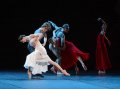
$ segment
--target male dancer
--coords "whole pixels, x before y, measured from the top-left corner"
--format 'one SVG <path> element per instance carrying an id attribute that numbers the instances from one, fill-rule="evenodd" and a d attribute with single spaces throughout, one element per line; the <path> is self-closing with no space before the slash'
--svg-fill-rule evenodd
<path id="1" fill-rule="evenodd" d="M 75 46 L 72 42 L 69 42 L 65 40 L 65 33 L 68 33 L 69 29 L 69 25 L 67 24 L 65 24 L 61 27 L 59 27 L 51 21 L 47 21 L 51 23 L 51 24 L 55 29 L 53 32 L 53 36 L 51 41 L 50 39 L 50 43 L 49 48 L 54 54 L 57 58 L 56 62 L 62 66 L 62 67 L 66 69 L 72 67 L 70 66 L 76 65 L 75 71 L 76 69 L 76 74 L 78 74 L 79 70 L 77 66 L 76 62 L 79 60 L 82 65 L 82 68 L 83 66 L 84 70 L 87 70 L 87 68 L 84 63 L 83 64 L 82 58 L 86 60 L 89 58 L 89 54 L 88 53 L 84 53 L 81 51 L 76 47 Z M 54 69 L 56 69 L 52 67 L 52 69 L 55 73 Z M 70 55 L 71 57 L 71 58 L 69 57 Z M 58 74 L 60 74 L 59 71 Z M 62 58 L 62 62 L 61 60 Z"/>
<path id="2" fill-rule="evenodd" d="M 48 22 L 44 22 L 46 23 L 43 23 L 41 27 L 36 30 L 35 30 L 34 34 L 36 34 L 43 33 L 42 29 L 45 28 L 49 31 L 51 30 L 51 24 Z M 45 46 L 47 41 L 47 35 L 48 34 L 44 33 L 43 44 L 41 45 Z M 34 48 L 31 46 L 30 45 L 28 42 L 28 47 L 27 47 L 30 53 L 34 51 Z M 41 41 L 42 41 L 42 40 L 41 39 Z"/>
<path id="3" fill-rule="evenodd" d="M 48 22 L 46 22 L 42 24 L 40 28 L 39 28 L 33 33 L 36 35 L 40 33 L 43 33 L 44 35 L 44 37 L 39 41 L 43 41 L 42 45 L 45 46 L 47 41 L 47 34 L 44 32 L 42 31 L 45 29 L 48 31 L 52 30 L 51 29 L 51 24 Z M 29 43 L 28 41 L 28 46 L 27 47 L 30 53 L 31 53 L 36 49 L 34 47 L 29 44 Z M 45 77 L 41 74 L 39 74 L 40 77 Z"/>

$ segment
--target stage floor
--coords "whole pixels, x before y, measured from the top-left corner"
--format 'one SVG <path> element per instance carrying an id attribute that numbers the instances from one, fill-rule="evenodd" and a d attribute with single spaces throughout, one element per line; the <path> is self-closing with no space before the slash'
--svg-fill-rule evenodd
<path id="1" fill-rule="evenodd" d="M 44 76 L 44 78 L 41 78 L 29 80 L 28 79 L 26 72 L 18 71 L 0 71 L 0 89 L 120 89 L 120 77 L 119 73 L 118 75 L 110 75 L 100 76 L 93 74 L 85 74 L 85 75 L 83 74 L 78 76 L 74 75 L 69 76 L 57 75 L 50 73 L 46 73 Z"/>

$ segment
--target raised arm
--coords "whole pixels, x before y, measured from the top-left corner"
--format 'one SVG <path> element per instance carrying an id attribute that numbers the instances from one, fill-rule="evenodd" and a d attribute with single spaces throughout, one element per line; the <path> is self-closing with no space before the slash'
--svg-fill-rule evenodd
<path id="1" fill-rule="evenodd" d="M 98 18 L 97 20 L 102 22 L 102 28 L 103 26 L 105 30 L 107 28 L 107 24 L 106 23 L 102 18 Z"/>
<path id="2" fill-rule="evenodd" d="M 47 21 L 55 28 L 55 30 L 59 29 L 59 28 L 56 24 L 51 21 Z"/>

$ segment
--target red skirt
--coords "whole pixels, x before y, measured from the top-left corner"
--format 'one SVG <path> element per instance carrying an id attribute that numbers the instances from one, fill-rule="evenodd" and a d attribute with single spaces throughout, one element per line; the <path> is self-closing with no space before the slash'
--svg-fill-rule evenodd
<path id="1" fill-rule="evenodd" d="M 96 66 L 98 70 L 105 70 L 111 68 L 111 64 L 109 59 L 107 50 L 106 45 L 104 39 L 105 41 L 105 39 L 104 35 L 99 34 L 97 38 L 97 42 L 96 53 Z"/>
<path id="2" fill-rule="evenodd" d="M 85 53 L 79 50 L 72 42 L 66 41 L 65 40 L 66 49 L 62 51 L 61 50 L 61 55 L 62 59 L 61 62 L 61 66 L 63 69 L 67 69 L 77 64 L 76 63 L 78 60 L 79 55 L 83 60 L 84 61 L 85 59 L 85 61 L 89 59 L 89 53 Z"/>

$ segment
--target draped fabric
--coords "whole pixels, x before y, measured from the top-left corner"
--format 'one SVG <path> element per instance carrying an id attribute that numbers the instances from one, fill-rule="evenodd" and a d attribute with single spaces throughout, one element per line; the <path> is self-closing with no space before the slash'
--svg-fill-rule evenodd
<path id="1" fill-rule="evenodd" d="M 105 42 L 105 36 L 101 34 L 99 34 L 97 38 L 97 42 L 96 51 L 96 66 L 98 70 L 105 70 L 110 68 L 111 66 L 110 60 L 109 59 L 107 50 Z"/>
<path id="2" fill-rule="evenodd" d="M 66 41 L 65 42 L 66 47 L 64 51 L 63 49 L 61 52 L 62 61 L 61 59 L 61 66 L 63 69 L 67 69 L 77 64 L 76 63 L 78 60 L 79 55 L 82 59 L 84 61 L 88 60 L 90 55 L 88 54 L 90 53 L 86 53 L 78 49 L 72 42 Z"/>

